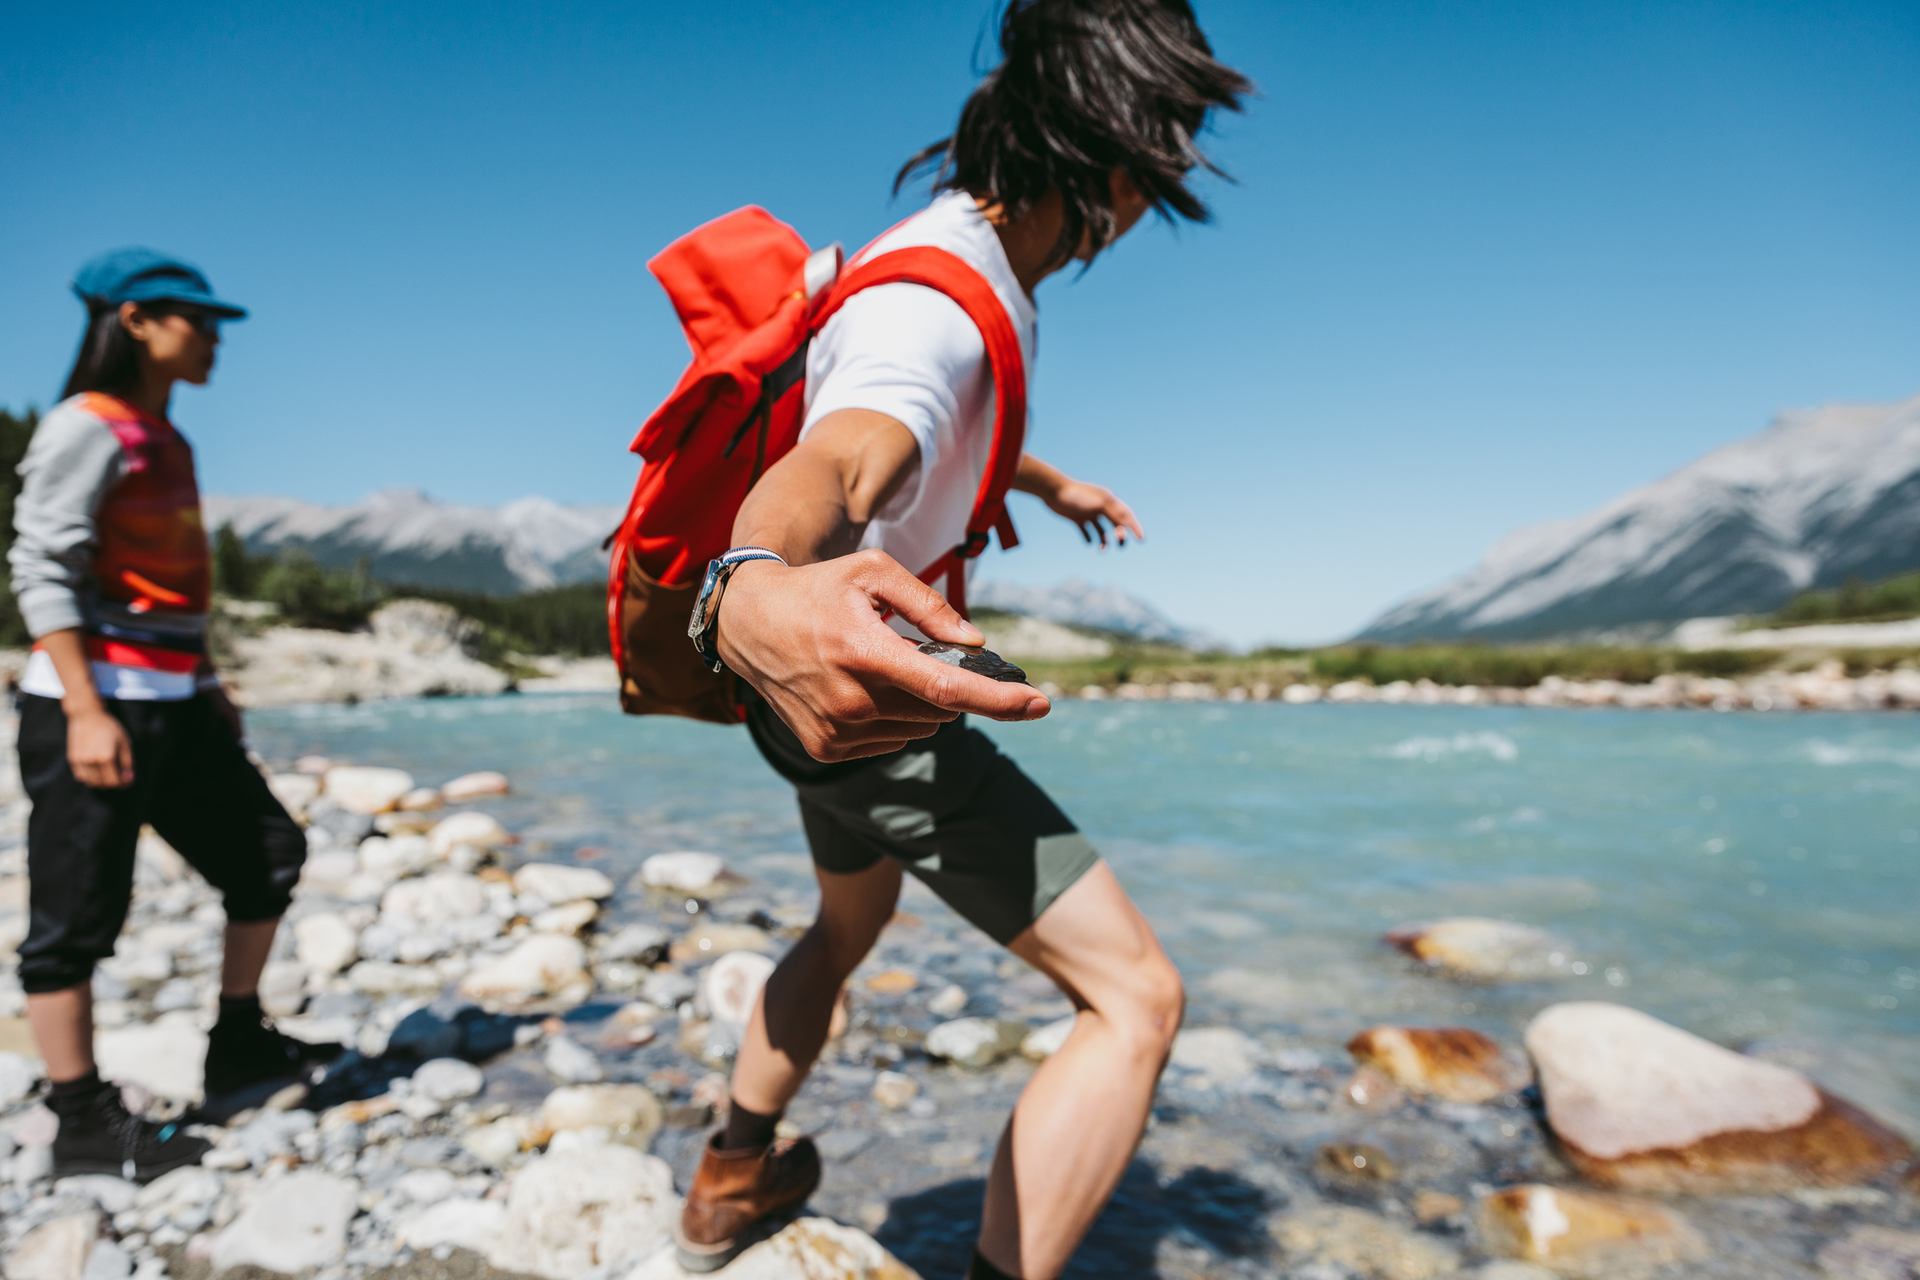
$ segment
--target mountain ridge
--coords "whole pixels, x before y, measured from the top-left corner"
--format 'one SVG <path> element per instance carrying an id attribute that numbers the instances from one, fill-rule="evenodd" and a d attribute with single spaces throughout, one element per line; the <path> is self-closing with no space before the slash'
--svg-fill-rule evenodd
<path id="1" fill-rule="evenodd" d="M 284 497 L 209 497 L 206 502 L 209 527 L 229 525 L 255 554 L 301 549 L 327 568 L 348 568 L 365 561 L 375 579 L 397 586 L 452 589 L 491 594 L 512 594 L 564 585 L 604 582 L 607 560 L 601 544 L 623 515 L 619 506 L 572 506 L 539 496 L 521 498 L 495 508 L 440 502 L 418 488 L 381 489 L 354 504 L 315 504 Z M 982 579 L 969 588 L 975 604 L 1068 625 L 1195 647 L 1217 647 L 1216 640 L 1178 624 L 1153 605 L 1120 589 L 1077 580 L 1035 588 Z"/>
<path id="2" fill-rule="evenodd" d="M 1759 434 L 1728 444 L 1585 514 L 1518 530 L 1497 541 L 1476 566 L 1383 612 L 1355 638 L 1370 641 L 1537 639 L 1697 617 L 1770 611 L 1805 590 L 1888 576 L 1920 567 L 1920 395 L 1889 405 L 1844 404 L 1784 412 Z"/>

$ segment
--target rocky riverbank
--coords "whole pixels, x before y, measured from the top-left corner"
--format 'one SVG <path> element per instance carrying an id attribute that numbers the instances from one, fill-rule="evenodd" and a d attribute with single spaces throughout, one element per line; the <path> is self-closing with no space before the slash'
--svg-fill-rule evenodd
<path id="1" fill-rule="evenodd" d="M 1042 689 L 1057 700 L 1198 701 L 1573 708 L 1698 709 L 1721 711 L 1868 711 L 1920 709 L 1920 670 L 1909 664 L 1853 675 L 1841 658 L 1828 657 L 1800 670 L 1770 670 L 1730 677 L 1670 673 L 1641 682 L 1549 675 L 1528 686 L 1443 684 L 1427 679 L 1381 683 L 1360 679 L 1333 682 L 1272 676 L 1271 664 L 1233 660 L 1186 664 L 1208 672 L 1205 679 L 1154 678 L 1085 683 L 1046 678 L 1051 664 L 1112 656 L 1113 642 L 1031 618 L 1002 616 L 987 622 L 989 646 L 1038 672 Z M 614 693 L 619 683 L 609 658 L 490 652 L 480 626 L 443 603 L 401 598 L 380 607 L 361 631 L 342 632 L 276 625 L 259 607 L 236 601 L 224 604 L 223 680 L 245 706 L 276 707 L 402 698 L 497 695 L 508 691 Z M 0 650 L 0 678 L 11 683 L 25 663 L 24 650 Z"/>
<path id="2" fill-rule="evenodd" d="M 1048 687 L 1049 693 L 1092 700 L 1276 702 L 1293 705 L 1354 704 L 1568 708 L 1697 709 L 1720 711 L 1849 711 L 1920 710 L 1920 670 L 1902 668 L 1851 677 L 1842 663 L 1833 659 L 1804 672 L 1772 671 L 1734 678 L 1670 674 L 1640 684 L 1615 680 L 1576 680 L 1552 675 L 1529 687 L 1443 685 L 1427 680 L 1375 684 L 1361 679 L 1336 683 L 1230 683 L 1182 681 L 1148 684 L 1127 682 L 1116 686 Z"/>
<path id="3" fill-rule="evenodd" d="M 595 848 L 531 848 L 496 818 L 510 780 L 484 771 L 426 787 L 403 770 L 285 760 L 272 784 L 308 825 L 311 860 L 262 994 L 290 1033 L 348 1043 L 356 1053 L 311 1091 L 207 1127 L 218 1148 L 208 1164 L 139 1189 L 114 1179 L 47 1180 L 51 1129 L 9 965 L 0 982 L 0 1275 L 27 1280 L 287 1275 L 653 1279 L 675 1276 L 664 1238 L 757 989 L 812 905 L 742 877 L 715 853 L 660 854 L 617 882 Z M 1348 1043 L 1239 1016 L 1213 986 L 1196 990 L 1145 1144 L 1073 1274 L 1352 1280 L 1666 1276 L 1842 1280 L 1902 1276 L 1920 1260 L 1920 1206 L 1905 1140 L 1792 1067 L 1730 1052 L 1616 1004 L 1555 1003 L 1506 1033 L 1376 1020 L 1357 1010 Z M 1050 986 L 941 916 L 901 914 L 850 988 L 843 1019 L 790 1122 L 819 1136 L 830 1172 L 810 1218 L 725 1273 L 746 1279 L 956 1276 L 975 1226 L 981 1175 L 1013 1095 L 1072 1025 Z M 185 1111 L 196 1100 L 222 922 L 216 899 L 152 836 L 142 843 L 133 924 L 96 982 L 103 1067 L 155 1106 Z M 1411 968 L 1410 982 L 1550 992 L 1580 970 L 1576 947 L 1534 928 L 1458 918 L 1397 929 L 1376 952 L 1382 973 Z M 18 790 L 0 790 L 0 958 L 25 931 Z"/>

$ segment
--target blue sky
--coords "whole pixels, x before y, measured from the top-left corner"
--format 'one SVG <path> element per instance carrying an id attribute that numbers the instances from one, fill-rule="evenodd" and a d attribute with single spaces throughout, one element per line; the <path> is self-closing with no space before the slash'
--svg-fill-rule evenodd
<path id="1" fill-rule="evenodd" d="M 1213 185 L 1214 227 L 1145 227 L 1084 277 L 1043 285 L 1034 450 L 1132 499 L 1151 535 L 1146 546 L 1098 559 L 1042 511 L 1025 511 L 1026 545 L 988 572 L 1035 584 L 1075 575 L 1116 582 L 1236 641 L 1327 639 L 1463 567 L 1513 526 L 1576 513 L 1763 425 L 1779 407 L 1904 398 L 1920 383 L 1920 4 L 1860 2 L 1356 3 L 1199 0 L 1215 48 L 1262 86 L 1248 114 L 1220 122 L 1213 149 L 1239 182 Z M 149 243 L 194 259 L 256 318 L 231 330 L 214 387 L 176 400 L 211 493 L 282 493 L 337 503 L 396 485 L 481 504 L 539 492 L 567 502 L 621 502 L 634 472 L 624 443 L 676 374 L 685 349 L 643 262 L 676 233 L 740 203 L 764 203 L 816 241 L 859 243 L 918 203 L 888 195 L 896 163 L 948 128 L 985 55 L 987 1 L 514 5 L 468 0 L 457 5 L 8 5 L 0 35 L 0 405 L 46 404 L 70 361 L 81 312 L 65 288 L 78 261 L 107 245 Z"/>

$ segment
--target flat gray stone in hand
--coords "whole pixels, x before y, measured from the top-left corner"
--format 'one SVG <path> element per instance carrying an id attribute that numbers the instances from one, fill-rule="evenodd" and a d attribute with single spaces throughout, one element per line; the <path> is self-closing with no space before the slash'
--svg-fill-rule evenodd
<path id="1" fill-rule="evenodd" d="M 962 646 L 928 640 L 918 644 L 919 651 L 938 660 L 1001 682 L 1029 683 L 1025 671 L 985 648 Z"/>

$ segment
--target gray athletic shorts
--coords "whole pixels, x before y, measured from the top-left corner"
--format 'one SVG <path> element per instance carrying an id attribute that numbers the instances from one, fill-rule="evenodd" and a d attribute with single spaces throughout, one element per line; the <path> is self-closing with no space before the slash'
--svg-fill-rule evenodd
<path id="1" fill-rule="evenodd" d="M 892 857 L 967 920 L 1004 945 L 1020 934 L 1098 861 L 1098 853 L 1048 795 L 985 735 L 960 720 L 945 725 L 933 736 L 890 755 L 837 764 L 815 762 L 763 700 L 750 696 L 747 723 L 757 745 L 773 767 L 796 786 L 803 825 L 817 866 L 830 873 L 856 873 Z"/>

